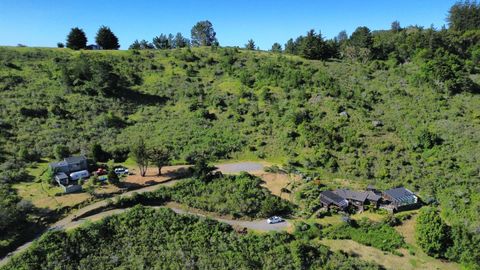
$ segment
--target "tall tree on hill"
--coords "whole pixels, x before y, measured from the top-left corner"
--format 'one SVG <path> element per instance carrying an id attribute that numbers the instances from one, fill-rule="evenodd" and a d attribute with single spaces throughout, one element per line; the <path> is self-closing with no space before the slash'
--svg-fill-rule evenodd
<path id="1" fill-rule="evenodd" d="M 73 27 L 67 37 L 66 46 L 68 48 L 75 50 L 85 49 L 87 45 L 87 39 L 85 33 L 81 28 L 75 27 L 74 29 Z"/>
<path id="2" fill-rule="evenodd" d="M 285 53 L 292 54 L 296 54 L 297 50 L 297 45 L 291 37 L 286 43 L 285 46 L 285 50 L 284 48 Z"/>
<path id="3" fill-rule="evenodd" d="M 302 39 L 301 46 L 300 44 L 300 49 L 301 55 L 307 59 L 325 59 L 326 57 L 326 48 L 325 43 L 322 38 L 321 33 L 318 34 L 317 35 L 313 29 L 308 32 L 306 37 Z"/>
<path id="4" fill-rule="evenodd" d="M 102 49 L 111 50 L 116 50 L 120 47 L 118 39 L 114 33 L 113 33 L 109 27 L 105 26 L 101 26 L 98 31 L 96 35 L 96 42 Z"/>
<path id="5" fill-rule="evenodd" d="M 216 32 L 214 31 L 212 23 L 210 21 L 206 20 L 207 21 L 202 21 L 198 22 L 192 27 L 191 32 L 191 42 L 193 46 L 210 46 L 218 42 L 216 38 Z"/>
<path id="6" fill-rule="evenodd" d="M 137 142 L 136 142 L 132 145 L 130 150 L 131 150 L 132 157 L 136 162 L 139 168 L 140 174 L 143 178 L 146 174 L 146 172 L 148 167 L 149 161 L 149 155 L 145 142 L 143 138 L 139 138 Z"/>
<path id="7" fill-rule="evenodd" d="M 246 49 L 249 50 L 255 50 L 255 41 L 254 43 L 253 39 L 249 39 L 247 42 L 247 44 L 245 46 Z"/>
<path id="8" fill-rule="evenodd" d="M 449 24 L 450 29 L 457 31 L 462 31 L 480 29 L 480 4 L 475 1 L 466 1 L 462 2 L 458 2 L 451 7 L 448 15 L 447 20 Z"/>
<path id="9" fill-rule="evenodd" d="M 154 45 L 156 49 L 169 49 L 173 48 L 171 41 L 165 34 L 160 34 L 160 35 L 153 38 L 153 45 Z"/>
<path id="10" fill-rule="evenodd" d="M 392 22 L 391 25 L 391 31 L 394 32 L 400 32 L 398 31 L 402 30 L 400 23 L 398 20 L 396 20 Z"/>
<path id="11" fill-rule="evenodd" d="M 282 52 L 282 48 L 281 44 L 280 44 L 276 42 L 276 43 L 273 44 L 271 50 L 272 52 L 276 53 L 280 53 Z"/>
<path id="12" fill-rule="evenodd" d="M 174 41 L 177 48 L 183 48 L 189 46 L 190 41 L 186 38 L 179 32 L 178 32 L 175 37 Z"/>

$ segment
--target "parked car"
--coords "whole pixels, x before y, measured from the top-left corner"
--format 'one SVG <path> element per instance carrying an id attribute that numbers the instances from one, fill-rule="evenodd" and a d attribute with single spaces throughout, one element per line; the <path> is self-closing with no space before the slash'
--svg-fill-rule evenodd
<path id="1" fill-rule="evenodd" d="M 104 175 L 108 174 L 107 173 L 106 169 L 102 168 L 98 168 L 95 172 L 98 176 Z"/>
<path id="2" fill-rule="evenodd" d="M 128 169 L 123 167 L 118 167 L 120 168 L 115 168 L 114 171 L 117 175 L 127 175 L 129 174 L 129 170 Z"/>
<path id="3" fill-rule="evenodd" d="M 273 216 L 269 218 L 268 217 L 267 222 L 268 224 L 272 224 L 279 223 L 284 221 L 285 220 L 278 216 Z"/>

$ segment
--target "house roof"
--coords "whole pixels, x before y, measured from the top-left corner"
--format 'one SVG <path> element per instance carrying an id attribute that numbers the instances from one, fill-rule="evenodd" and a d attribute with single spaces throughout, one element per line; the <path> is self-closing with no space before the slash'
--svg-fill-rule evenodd
<path id="1" fill-rule="evenodd" d="M 348 203 L 345 199 L 331 191 L 327 190 L 328 191 L 324 191 L 319 195 L 321 196 L 321 200 L 323 199 L 338 206 L 347 206 L 348 204 Z"/>
<path id="2" fill-rule="evenodd" d="M 367 191 L 367 200 L 374 201 L 378 201 L 382 198 L 381 196 L 376 194 L 372 191 Z"/>
<path id="3" fill-rule="evenodd" d="M 332 191 L 336 194 L 341 197 L 345 199 L 352 200 L 356 201 L 363 202 L 367 199 L 368 194 L 367 192 L 351 191 L 353 190 L 343 189 L 339 189 L 334 191 Z"/>
<path id="4" fill-rule="evenodd" d="M 399 200 L 406 197 L 413 196 L 414 196 L 414 193 L 407 189 L 403 187 L 399 187 L 399 188 L 390 189 L 384 192 L 384 194 L 394 200 Z"/>

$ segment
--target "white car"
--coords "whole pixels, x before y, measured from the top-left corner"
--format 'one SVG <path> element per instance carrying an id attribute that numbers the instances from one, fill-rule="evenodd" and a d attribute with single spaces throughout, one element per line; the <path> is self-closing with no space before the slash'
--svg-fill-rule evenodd
<path id="1" fill-rule="evenodd" d="M 274 216 L 269 218 L 268 217 L 267 222 L 268 224 L 272 224 L 279 223 L 284 221 L 281 217 L 277 216 Z"/>
<path id="2" fill-rule="evenodd" d="M 127 168 L 117 168 L 113 170 L 115 171 L 114 172 L 118 175 L 127 175 L 129 172 Z"/>

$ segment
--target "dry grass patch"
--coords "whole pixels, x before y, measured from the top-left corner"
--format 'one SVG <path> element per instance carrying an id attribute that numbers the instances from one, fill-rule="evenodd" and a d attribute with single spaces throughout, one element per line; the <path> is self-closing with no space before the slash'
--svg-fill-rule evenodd
<path id="1" fill-rule="evenodd" d="M 320 242 L 335 251 L 339 251 L 340 250 L 349 254 L 353 254 L 364 260 L 376 263 L 381 265 L 388 269 L 397 269 L 412 270 L 417 269 L 434 270 L 445 270 L 460 269 L 457 264 L 443 262 L 429 257 L 425 258 L 410 254 L 404 249 L 399 250 L 404 256 L 399 256 L 360 244 L 352 240 L 338 240 L 322 239 Z"/>

